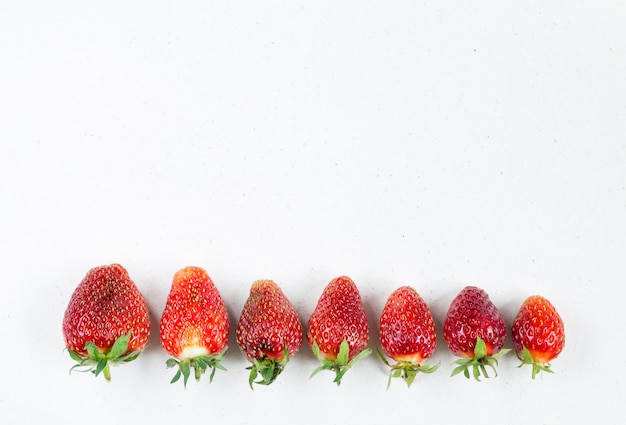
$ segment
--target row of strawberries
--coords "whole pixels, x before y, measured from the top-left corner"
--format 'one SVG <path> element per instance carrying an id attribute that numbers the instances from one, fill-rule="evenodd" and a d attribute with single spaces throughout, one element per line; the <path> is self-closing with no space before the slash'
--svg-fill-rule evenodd
<path id="1" fill-rule="evenodd" d="M 110 365 L 125 363 L 136 359 L 146 345 L 150 331 L 149 315 L 146 301 L 124 268 L 119 263 L 92 268 L 72 294 L 63 319 L 64 341 L 71 357 L 77 362 L 71 370 L 89 371 L 110 381 Z M 160 323 L 160 337 L 163 348 L 172 356 L 165 365 L 177 369 L 171 383 L 183 379 L 185 386 L 192 372 L 197 381 L 208 370 L 211 382 L 217 369 L 225 370 L 221 361 L 227 349 L 230 327 L 226 307 L 218 290 L 205 270 L 199 267 L 185 267 L 175 273 Z M 303 342 L 303 327 L 296 311 L 279 286 L 270 279 L 253 282 L 236 328 L 236 341 L 250 363 L 249 384 L 270 385 L 285 368 L 290 358 L 298 352 Z M 335 373 L 334 382 L 340 385 L 341 379 L 354 363 L 370 354 L 368 323 L 360 294 L 354 282 L 346 275 L 334 279 L 325 287 L 308 322 L 306 340 L 321 364 L 310 376 L 326 369 Z M 453 300 L 444 320 L 444 338 L 451 352 L 458 357 L 452 376 L 462 373 L 468 378 L 488 377 L 487 366 L 495 373 L 498 359 L 510 350 L 504 348 L 507 330 L 502 316 L 485 291 L 468 285 Z M 436 349 L 436 335 L 433 317 L 428 306 L 411 286 L 402 286 L 394 291 L 386 301 L 380 319 L 380 358 L 390 369 L 388 387 L 393 377 L 401 377 L 410 386 L 418 372 L 431 373 L 439 366 L 427 363 Z M 554 306 L 544 297 L 535 294 L 524 301 L 511 328 L 515 351 L 521 362 L 532 366 L 532 379 L 541 371 L 551 372 L 550 361 L 558 356 L 564 346 L 564 324 Z"/>

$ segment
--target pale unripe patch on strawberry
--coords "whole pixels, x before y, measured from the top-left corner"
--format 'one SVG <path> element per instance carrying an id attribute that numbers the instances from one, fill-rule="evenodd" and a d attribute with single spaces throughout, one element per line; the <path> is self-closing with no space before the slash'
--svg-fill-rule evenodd
<path id="1" fill-rule="evenodd" d="M 397 354 L 394 356 L 394 360 L 398 362 L 405 362 L 412 363 L 418 365 L 423 362 L 425 358 L 419 353 L 407 353 L 405 354 Z"/>
<path id="2" fill-rule="evenodd" d="M 336 351 L 333 345 L 329 344 L 325 344 L 321 346 L 320 347 L 320 351 L 319 355 L 320 359 L 325 360 L 335 361 L 337 358 L 338 348 Z"/>
<path id="3" fill-rule="evenodd" d="M 200 341 L 189 341 L 180 352 L 178 356 L 178 360 L 184 360 L 193 358 L 201 356 L 206 356 L 210 354 L 204 345 L 202 345 Z"/>

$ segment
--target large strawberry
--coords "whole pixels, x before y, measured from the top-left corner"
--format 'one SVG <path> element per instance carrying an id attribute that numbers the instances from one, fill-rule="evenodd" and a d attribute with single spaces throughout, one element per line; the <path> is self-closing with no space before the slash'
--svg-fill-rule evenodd
<path id="1" fill-rule="evenodd" d="M 162 346 L 173 358 L 168 359 L 166 363 L 167 367 L 179 367 L 171 382 L 177 382 L 182 375 L 185 387 L 190 374 L 190 370 L 194 369 L 195 380 L 199 381 L 201 376 L 207 369 L 211 368 L 210 383 L 213 379 L 216 369 L 226 370 L 221 362 L 227 348 L 229 333 L 229 321 L 226 307 L 218 290 L 205 270 L 199 267 L 191 266 L 179 270 L 174 275 L 170 291 L 160 320 L 160 334 Z"/>
<path id="2" fill-rule="evenodd" d="M 437 369 L 439 365 L 431 366 L 427 363 L 421 364 L 434 353 L 436 346 L 436 333 L 433 317 L 428 306 L 415 289 L 409 286 L 403 286 L 393 291 L 384 305 L 380 319 L 380 343 L 385 354 L 394 360 L 395 364 L 391 365 L 379 350 L 378 354 L 385 364 L 391 367 L 387 387 L 389 387 L 392 377 L 402 377 L 409 387 L 418 372 L 431 373 Z"/>
<path id="3" fill-rule="evenodd" d="M 457 366 L 452 373 L 452 377 L 462 371 L 467 378 L 471 377 L 468 369 L 472 368 L 472 376 L 479 381 L 482 373 L 485 377 L 489 377 L 485 366 L 490 366 L 497 375 L 496 367 L 498 363 L 498 359 L 511 350 L 502 348 L 505 342 L 507 329 L 502 316 L 485 291 L 474 286 L 466 286 L 453 300 L 446 315 L 444 323 L 444 338 L 451 352 L 455 355 L 463 358 L 454 362 Z"/>
<path id="4" fill-rule="evenodd" d="M 258 280 L 253 283 L 239 319 L 236 334 L 236 339 L 240 348 L 252 364 L 250 368 L 249 383 L 251 389 L 258 375 L 262 378 L 256 384 L 270 385 L 284 369 L 290 358 L 300 349 L 303 339 L 303 329 L 296 310 L 277 284 L 271 280 Z"/>
<path id="5" fill-rule="evenodd" d="M 118 264 L 114 264 L 91 268 L 74 291 L 65 312 L 62 326 L 65 343 L 70 355 L 78 363 L 71 369 L 93 372 L 97 377 L 101 372 L 107 381 L 111 379 L 109 364 L 117 365 L 135 360 L 147 343 L 150 330 L 149 313 L 145 299 L 129 276 L 125 268 Z"/>
<path id="6" fill-rule="evenodd" d="M 520 367 L 526 364 L 532 365 L 532 378 L 534 379 L 536 374 L 543 371 L 553 373 L 550 367 L 550 362 L 560 354 L 564 347 L 565 341 L 564 322 L 549 300 L 539 295 L 534 295 L 527 298 L 523 303 L 514 321 L 512 328 L 512 338 L 517 355 L 521 362 Z"/>
<path id="7" fill-rule="evenodd" d="M 371 350 L 366 348 L 369 340 L 369 329 L 366 315 L 360 294 L 354 282 L 348 276 L 341 276 L 332 280 L 325 288 L 308 322 L 307 340 L 315 355 L 323 364 L 312 372 L 311 377 L 323 370 L 329 370 L 334 371 L 336 375 L 334 381 L 338 386 L 344 374 L 360 359 L 370 354 Z"/>

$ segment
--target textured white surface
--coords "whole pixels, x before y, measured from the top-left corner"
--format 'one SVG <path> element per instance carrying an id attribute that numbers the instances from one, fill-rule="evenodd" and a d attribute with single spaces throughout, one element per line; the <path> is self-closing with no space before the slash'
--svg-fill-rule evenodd
<path id="1" fill-rule="evenodd" d="M 622 2 L 525 2 L 521 4 L 380 2 L 133 2 L 76 3 L 20 2 L 0 5 L 0 196 L 0 268 L 3 274 L 0 316 L 4 391 L 0 393 L 0 423 L 25 423 L 56 420 L 110 424 L 109 411 L 133 420 L 178 423 L 219 420 L 230 424 L 324 418 L 329 423 L 436 421 L 450 423 L 479 415 L 497 423 L 557 423 L 595 421 L 599 414 L 616 414 L 626 392 L 617 364 L 625 347 L 620 335 L 624 294 L 626 236 L 626 8 Z M 339 387 L 323 372 L 308 380 L 318 363 L 305 345 L 272 387 L 247 387 L 247 362 L 234 341 L 212 384 L 171 385 L 158 335 L 158 322 L 174 272 L 187 264 L 205 267 L 221 291 L 235 324 L 253 280 L 267 277 L 279 283 L 306 323 L 324 286 L 335 276 L 349 274 L 360 288 L 372 330 L 371 349 L 377 346 L 377 320 L 387 296 L 398 286 L 412 284 L 433 309 L 440 343 L 431 361 L 442 363 L 436 374 L 419 376 L 411 388 L 397 381 L 386 391 L 387 372 L 377 356 L 370 356 L 347 373 Z M 510 324 L 524 297 L 538 292 L 550 299 L 566 321 L 566 349 L 553 364 L 554 374 L 532 381 L 529 369 L 518 369 L 514 355 L 500 361 L 499 376 L 479 383 L 450 376 L 452 358 L 441 338 L 442 320 L 453 296 L 468 283 L 484 288 Z M 113 369 L 110 384 L 86 374 L 67 374 L 72 363 L 62 346 L 61 319 L 71 293 L 90 267 L 115 262 L 123 264 L 148 300 L 154 327 L 148 348 L 135 363 Z"/>

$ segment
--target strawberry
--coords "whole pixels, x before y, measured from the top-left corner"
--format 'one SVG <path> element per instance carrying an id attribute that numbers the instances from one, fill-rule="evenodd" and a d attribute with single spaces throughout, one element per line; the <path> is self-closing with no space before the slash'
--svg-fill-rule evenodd
<path id="1" fill-rule="evenodd" d="M 212 382 L 216 369 L 226 370 L 221 362 L 227 348 L 229 333 L 229 321 L 226 307 L 218 290 L 205 270 L 199 267 L 190 266 L 178 270 L 174 275 L 170 291 L 160 321 L 160 335 L 162 346 L 173 358 L 168 359 L 166 363 L 167 367 L 178 367 L 177 372 L 171 381 L 173 383 L 179 380 L 182 375 L 185 388 L 190 374 L 190 370 L 194 369 L 195 380 L 199 381 L 202 374 L 209 368 L 211 369 L 210 382 Z"/>
<path id="2" fill-rule="evenodd" d="M 93 372 L 97 377 L 101 372 L 107 381 L 111 380 L 109 364 L 117 365 L 129 362 L 137 358 L 147 343 L 150 331 L 149 313 L 145 299 L 129 276 L 127 270 L 118 264 L 93 267 L 75 289 L 65 312 L 62 326 L 65 343 L 70 355 L 77 363 L 71 370 L 76 369 Z"/>
<path id="3" fill-rule="evenodd" d="M 270 385 L 284 369 L 290 358 L 300 349 L 303 339 L 302 325 L 295 309 L 278 285 L 273 280 L 258 280 L 253 283 L 239 319 L 236 334 L 236 340 L 241 350 L 252 364 L 250 368 L 249 383 L 251 389 L 258 375 L 262 378 L 256 384 Z"/>
<path id="4" fill-rule="evenodd" d="M 357 361 L 371 353 L 371 349 L 366 349 L 369 339 L 369 329 L 366 315 L 360 294 L 354 282 L 348 276 L 341 276 L 332 280 L 325 288 L 308 322 L 307 340 L 317 358 L 322 362 L 321 366 L 314 370 L 311 377 L 323 370 L 330 370 L 336 373 L 334 381 L 338 386 L 343 376 Z"/>
<path id="5" fill-rule="evenodd" d="M 545 371 L 551 373 L 550 362 L 560 354 L 564 347 L 565 337 L 563 320 L 549 300 L 539 295 L 534 295 L 527 298 L 523 303 L 514 321 L 512 328 L 512 337 L 517 356 L 522 361 L 520 367 L 526 364 L 532 365 L 532 378 L 534 379 L 537 373 Z"/>
<path id="6" fill-rule="evenodd" d="M 422 362 L 432 356 L 436 347 L 436 333 L 433 317 L 428 306 L 415 289 L 409 286 L 402 286 L 394 291 L 388 298 L 384 306 L 380 319 L 380 344 L 386 355 L 390 357 L 395 361 L 395 365 L 390 364 L 379 350 L 378 354 L 385 364 L 391 367 L 387 387 L 389 387 L 392 377 L 402 377 L 409 387 L 418 372 L 431 373 L 437 369 L 438 365 L 432 367 L 427 363 L 422 365 Z"/>
<path id="7" fill-rule="evenodd" d="M 507 353 L 509 349 L 501 350 L 505 342 L 507 329 L 502 316 L 485 291 L 473 286 L 466 286 L 453 300 L 446 315 L 444 323 L 444 338 L 449 348 L 454 355 L 462 358 L 453 363 L 459 365 L 452 371 L 452 376 L 462 372 L 469 379 L 469 367 L 472 367 L 474 378 L 479 382 L 481 373 L 488 378 L 485 366 L 490 366 L 497 375 L 496 368 L 499 358 Z"/>

